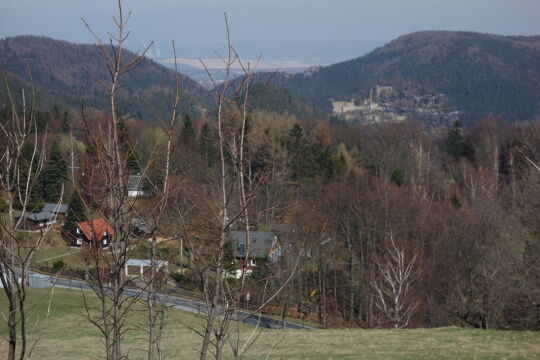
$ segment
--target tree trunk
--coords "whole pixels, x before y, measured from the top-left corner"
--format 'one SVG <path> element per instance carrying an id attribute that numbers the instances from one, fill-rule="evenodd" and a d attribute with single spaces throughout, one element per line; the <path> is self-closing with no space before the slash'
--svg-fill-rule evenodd
<path id="1" fill-rule="evenodd" d="M 8 360 L 15 360 L 16 348 L 17 337 L 16 326 L 16 308 L 14 302 L 14 300 L 11 295 L 9 298 L 9 304 L 8 327 L 9 337 L 8 356 Z"/>

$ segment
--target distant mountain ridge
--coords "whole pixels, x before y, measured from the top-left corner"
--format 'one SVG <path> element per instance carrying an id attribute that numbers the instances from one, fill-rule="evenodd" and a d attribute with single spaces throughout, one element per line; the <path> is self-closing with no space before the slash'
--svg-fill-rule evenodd
<path id="1" fill-rule="evenodd" d="M 417 94 L 421 97 L 427 94 L 444 94 L 451 108 L 458 111 L 463 122 L 470 123 L 487 116 L 499 116 L 514 122 L 530 120 L 540 117 L 540 36 L 504 36 L 469 32 L 425 31 L 402 36 L 363 56 L 329 66 L 313 67 L 300 74 L 280 73 L 256 73 L 254 82 L 265 83 L 271 77 L 270 86 L 255 85 L 257 95 L 251 106 L 279 112 L 286 111 L 299 117 L 323 117 L 332 113 L 332 100 L 361 102 L 370 96 L 371 89 L 377 86 L 392 86 L 398 93 Z M 108 73 L 97 45 L 83 45 L 37 36 L 18 36 L 0 40 L 0 70 L 7 73 L 13 87 L 30 87 L 28 65 L 31 65 L 32 82 L 42 105 L 80 108 L 82 98 L 87 106 L 108 110 L 108 100 L 103 87 L 97 79 L 107 82 Z M 166 117 L 170 111 L 174 89 L 174 71 L 147 58 L 138 68 L 123 77 L 119 100 L 121 111 L 150 121 L 156 117 Z M 212 93 L 188 77 L 181 75 L 181 85 L 184 92 L 180 108 L 183 113 L 196 114 L 198 103 L 212 109 Z M 0 89 L 0 102 L 6 100 L 3 85 Z M 127 58 L 135 55 L 126 51 Z"/>
<path id="2" fill-rule="evenodd" d="M 503 36 L 468 32 L 426 31 L 402 36 L 364 56 L 329 66 L 313 68 L 301 74 L 274 74 L 273 84 L 307 100 L 312 106 L 322 109 L 328 114 L 331 110 L 331 99 L 345 101 L 369 97 L 369 90 L 377 85 L 392 86 L 398 89 L 416 89 L 420 94 L 425 91 L 437 92 L 446 95 L 453 106 L 459 110 L 464 121 L 469 123 L 487 116 L 501 116 L 511 121 L 530 120 L 540 115 L 540 36 Z M 261 81 L 270 75 L 258 74 Z"/>
<path id="3" fill-rule="evenodd" d="M 80 108 L 82 99 L 87 106 L 105 110 L 109 107 L 105 84 L 110 83 L 110 78 L 102 55 L 97 45 L 76 44 L 65 41 L 38 36 L 17 36 L 0 40 L 0 69 L 7 74 L 10 84 L 13 88 L 24 86 L 29 88 L 31 83 L 36 90 L 39 104 L 44 107 L 49 107 L 55 104 L 63 107 Z M 118 99 L 120 110 L 139 118 L 150 120 L 156 116 L 161 117 L 167 116 L 171 109 L 175 87 L 174 71 L 146 58 L 136 69 L 125 74 L 121 79 L 121 88 L 118 92 Z M 183 93 L 180 106 L 181 112 L 193 114 L 196 110 L 193 104 L 193 98 L 205 105 L 209 103 L 210 93 L 188 77 L 181 75 L 181 89 Z M 136 55 L 124 49 L 124 58 L 126 62 Z M 5 91 L 3 85 L 0 94 Z"/>

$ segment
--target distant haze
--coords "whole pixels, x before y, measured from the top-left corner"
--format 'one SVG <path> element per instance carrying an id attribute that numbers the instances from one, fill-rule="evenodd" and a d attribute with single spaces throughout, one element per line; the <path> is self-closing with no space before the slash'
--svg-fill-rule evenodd
<path id="1" fill-rule="evenodd" d="M 171 58 L 171 40 L 176 40 L 178 56 L 191 66 L 191 59 L 202 57 L 214 63 L 216 56 L 213 51 L 223 52 L 225 38 L 223 13 L 227 11 L 233 41 L 242 56 L 254 62 L 261 52 L 267 67 L 303 67 L 318 64 L 324 65 L 359 56 L 403 34 L 423 30 L 462 30 L 494 33 L 506 35 L 527 35 L 540 34 L 540 0 L 532 0 L 309 0 L 124 0 L 124 8 L 133 12 L 130 28 L 132 32 L 126 46 L 133 50 L 140 50 L 153 39 L 152 55 L 156 60 Z M 42 35 L 79 43 L 95 42 L 79 18 L 84 17 L 100 36 L 106 37 L 106 32 L 114 30 L 111 16 L 116 14 L 116 0 L 2 0 L 2 10 L 0 14 L 0 37 L 28 34 Z"/>

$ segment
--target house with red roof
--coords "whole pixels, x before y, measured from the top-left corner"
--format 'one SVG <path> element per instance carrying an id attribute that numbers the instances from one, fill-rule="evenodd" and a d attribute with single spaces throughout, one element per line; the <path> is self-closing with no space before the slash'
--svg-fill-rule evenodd
<path id="1" fill-rule="evenodd" d="M 111 240 L 111 236 L 114 235 L 114 230 L 103 218 L 99 218 L 89 221 L 76 223 L 74 228 L 70 233 L 70 246 L 75 247 L 80 247 L 84 245 L 93 246 L 99 246 L 105 248 L 109 246 Z"/>

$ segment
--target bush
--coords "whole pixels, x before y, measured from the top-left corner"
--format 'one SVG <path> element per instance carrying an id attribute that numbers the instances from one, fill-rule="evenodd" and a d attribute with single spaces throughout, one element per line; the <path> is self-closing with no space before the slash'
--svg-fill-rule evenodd
<path id="1" fill-rule="evenodd" d="M 398 168 L 393 171 L 391 175 L 391 181 L 394 182 L 397 186 L 401 186 L 405 184 L 406 178 L 405 172 L 401 169 Z"/>
<path id="2" fill-rule="evenodd" d="M 64 268 L 66 264 L 65 263 L 63 260 L 59 260 L 55 262 L 54 263 L 52 268 L 54 272 L 58 272 Z"/>
<path id="3" fill-rule="evenodd" d="M 181 273 L 172 273 L 170 276 L 175 282 L 180 283 L 183 281 L 184 277 Z"/>
<path id="4" fill-rule="evenodd" d="M 8 207 L 7 201 L 3 198 L 0 198 L 0 212 L 6 212 Z"/>

